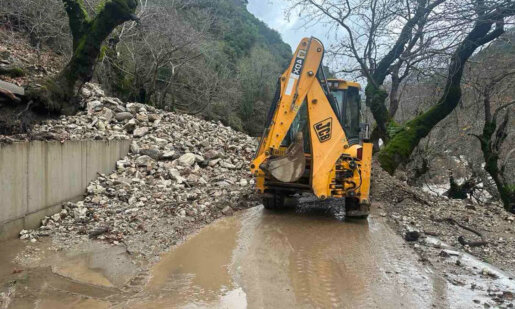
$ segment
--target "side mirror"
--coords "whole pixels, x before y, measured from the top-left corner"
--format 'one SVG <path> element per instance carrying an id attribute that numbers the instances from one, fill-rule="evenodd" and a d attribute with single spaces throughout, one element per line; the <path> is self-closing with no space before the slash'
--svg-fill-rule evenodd
<path id="1" fill-rule="evenodd" d="M 360 140 L 366 142 L 368 142 L 370 139 L 370 127 L 368 123 L 360 123 Z"/>

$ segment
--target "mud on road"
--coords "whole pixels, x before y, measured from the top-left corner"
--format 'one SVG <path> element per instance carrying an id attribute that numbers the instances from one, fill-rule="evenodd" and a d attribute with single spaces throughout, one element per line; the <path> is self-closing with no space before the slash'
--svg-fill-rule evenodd
<path id="1" fill-rule="evenodd" d="M 299 209 L 276 213 L 256 207 L 219 220 L 207 226 L 161 257 L 160 261 L 149 268 L 132 260 L 122 246 L 106 246 L 97 242 L 71 251 L 52 252 L 50 244 L 38 244 L 23 248 L 18 240 L 0 248 L 0 258 L 3 266 L 0 277 L 4 285 L 3 304 L 10 303 L 9 308 L 475 308 L 483 308 L 486 299 L 476 303 L 486 291 L 470 291 L 470 287 L 455 287 L 429 267 L 419 261 L 419 257 L 386 223 L 386 219 L 375 210 L 367 221 L 339 221 L 326 205 L 304 202 Z M 513 286 L 509 279 L 498 277 L 505 284 Z"/>

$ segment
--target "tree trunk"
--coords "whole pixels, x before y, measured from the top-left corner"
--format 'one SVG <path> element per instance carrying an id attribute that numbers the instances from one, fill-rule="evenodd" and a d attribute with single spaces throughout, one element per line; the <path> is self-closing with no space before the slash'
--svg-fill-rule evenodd
<path id="1" fill-rule="evenodd" d="M 436 105 L 432 107 L 427 111 L 408 122 L 391 138 L 389 142 L 381 151 L 378 158 L 381 165 L 388 173 L 393 174 L 399 165 L 407 162 L 412 152 L 422 138 L 426 137 L 433 127 L 453 111 L 461 99 L 461 80 L 463 73 L 465 64 L 477 48 L 491 41 L 505 32 L 501 22 L 499 23 L 494 31 L 490 32 L 494 22 L 501 20 L 505 15 L 498 15 L 499 11 L 494 12 L 477 20 L 473 28 L 461 43 L 452 56 L 445 88 L 444 93 Z M 513 15 L 512 9 L 507 11 Z"/>
<path id="2" fill-rule="evenodd" d="M 376 136 L 376 141 L 380 138 L 382 139 L 384 144 L 388 141 L 387 126 L 391 119 L 388 111 L 385 104 L 385 101 L 388 96 L 387 92 L 383 87 L 377 88 L 373 83 L 369 82 L 365 89 L 366 101 L 367 105 L 370 109 L 374 117 L 377 126 L 375 130 L 377 135 Z"/>
<path id="3" fill-rule="evenodd" d="M 446 0 L 437 0 L 430 4 L 424 0 L 418 2 L 416 11 L 412 18 L 408 19 L 401 31 L 397 40 L 391 49 L 379 62 L 368 80 L 368 84 L 365 90 L 366 100 L 367 106 L 369 106 L 376 122 L 379 136 L 386 145 L 390 138 L 388 134 L 387 129 L 392 119 L 385 103 L 389 93 L 382 86 L 387 76 L 392 65 L 402 54 L 406 50 L 406 45 L 413 36 L 412 32 L 416 25 L 423 25 L 426 23 L 428 14 L 437 6 Z"/>
<path id="4" fill-rule="evenodd" d="M 91 80 L 96 62 L 99 57 L 102 44 L 105 40 L 117 26 L 127 21 L 136 19 L 134 13 L 137 6 L 137 0 L 109 0 L 94 18 L 90 19 L 85 9 L 84 9 L 82 0 L 63 0 L 68 16 L 73 39 L 73 56 L 64 68 L 56 77 L 45 82 L 43 87 L 34 91 L 31 96 L 37 101 L 40 101 L 44 108 L 52 112 L 65 113 L 69 114 L 74 113 L 79 109 L 78 102 L 73 99 L 79 88 L 86 82 Z"/>
<path id="5" fill-rule="evenodd" d="M 502 173 L 499 168 L 499 156 L 500 148 L 507 135 L 506 131 L 509 118 L 509 111 L 507 111 L 503 120 L 496 132 L 497 125 L 495 117 L 490 117 L 490 121 L 485 122 L 482 134 L 478 137 L 485 162 L 485 169 L 492 178 L 496 186 L 505 209 L 511 212 L 515 212 L 515 187 L 507 183 L 504 179 Z"/>
<path id="6" fill-rule="evenodd" d="M 391 119 L 393 119 L 398 109 L 399 105 L 399 92 L 400 84 L 402 79 L 399 75 L 400 68 L 402 64 L 401 60 L 399 63 L 393 66 L 391 74 L 391 86 L 389 98 L 390 103 L 389 106 L 389 115 Z"/>

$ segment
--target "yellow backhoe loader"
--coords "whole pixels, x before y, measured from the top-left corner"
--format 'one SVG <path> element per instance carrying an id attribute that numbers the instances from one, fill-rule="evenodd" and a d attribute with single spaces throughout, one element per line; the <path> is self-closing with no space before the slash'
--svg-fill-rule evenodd
<path id="1" fill-rule="evenodd" d="M 263 203 L 266 209 L 275 209 L 283 207 L 285 198 L 297 193 L 308 192 L 312 193 L 320 199 L 339 198 L 345 202 L 345 212 L 347 217 L 367 218 L 369 211 L 369 197 L 372 151 L 372 144 L 368 142 L 369 128 L 367 124 L 360 123 L 361 113 L 360 87 L 358 83 L 337 79 L 326 79 L 322 65 L 324 47 L 320 40 L 313 38 L 304 38 L 300 43 L 287 70 L 279 78 L 276 94 L 269 111 L 265 129 L 255 156 L 251 164 L 251 172 L 256 178 L 256 186 L 258 191 L 263 194 Z"/>

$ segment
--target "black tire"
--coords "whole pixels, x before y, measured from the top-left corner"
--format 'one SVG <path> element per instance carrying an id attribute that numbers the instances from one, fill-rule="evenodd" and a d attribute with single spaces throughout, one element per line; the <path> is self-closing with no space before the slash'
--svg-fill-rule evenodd
<path id="1" fill-rule="evenodd" d="M 264 208 L 270 210 L 274 210 L 283 209 L 285 205 L 285 195 L 281 194 L 273 193 L 269 193 L 264 197 L 263 198 L 263 202 Z"/>
<path id="2" fill-rule="evenodd" d="M 359 219 L 363 220 L 368 218 L 369 214 L 369 205 L 361 204 L 360 203 L 359 199 L 355 198 L 345 198 L 345 209 L 346 217 L 355 219 Z"/>

